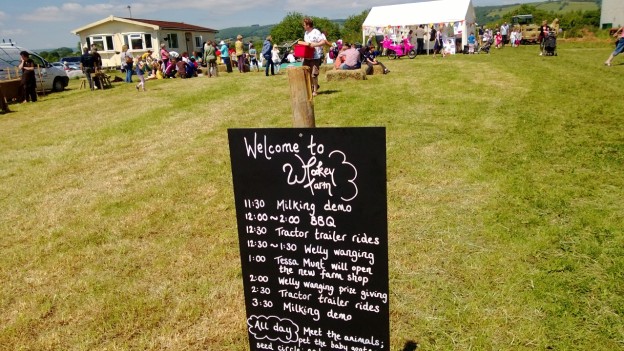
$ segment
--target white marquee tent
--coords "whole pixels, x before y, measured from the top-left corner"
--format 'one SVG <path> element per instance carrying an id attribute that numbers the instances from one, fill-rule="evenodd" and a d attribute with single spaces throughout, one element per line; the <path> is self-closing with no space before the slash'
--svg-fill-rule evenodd
<path id="1" fill-rule="evenodd" d="M 461 31 L 462 43 L 467 43 L 467 38 L 470 31 L 474 31 L 476 18 L 474 8 L 471 0 L 439 0 L 422 2 L 373 7 L 363 23 L 363 42 L 369 34 L 382 35 L 392 33 L 396 34 L 405 32 L 405 30 L 414 29 L 419 25 L 423 25 L 426 27 L 433 26 L 437 28 L 453 26 L 456 35 Z"/>

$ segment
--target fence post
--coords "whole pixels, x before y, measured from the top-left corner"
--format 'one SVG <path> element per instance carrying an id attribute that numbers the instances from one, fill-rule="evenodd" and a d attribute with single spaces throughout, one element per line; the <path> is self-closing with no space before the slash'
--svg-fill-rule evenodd
<path id="1" fill-rule="evenodd" d="M 311 75 L 310 68 L 304 66 L 302 67 L 289 67 L 287 68 L 291 99 L 291 103 L 293 114 L 293 128 L 315 128 L 315 121 L 313 99 L 311 88 Z"/>

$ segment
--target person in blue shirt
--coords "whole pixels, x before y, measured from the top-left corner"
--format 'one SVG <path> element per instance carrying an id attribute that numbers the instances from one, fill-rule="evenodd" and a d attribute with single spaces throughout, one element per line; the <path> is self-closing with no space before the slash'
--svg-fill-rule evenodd
<path id="1" fill-rule="evenodd" d="M 232 73 L 232 68 L 229 53 L 229 48 L 227 44 L 222 40 L 219 44 L 220 46 L 221 58 L 226 66 L 226 69 L 227 73 Z"/>
<path id="2" fill-rule="evenodd" d="M 272 37 L 273 36 L 269 35 L 264 42 L 261 54 L 264 59 L 265 69 L 265 75 L 269 77 L 269 68 L 270 66 L 271 75 L 274 75 L 274 63 L 272 59 L 272 47 L 273 49 L 272 41 Z"/>
<path id="3" fill-rule="evenodd" d="M 469 53 L 472 54 L 475 52 L 476 38 L 473 32 L 471 32 L 468 38 L 468 45 Z"/>

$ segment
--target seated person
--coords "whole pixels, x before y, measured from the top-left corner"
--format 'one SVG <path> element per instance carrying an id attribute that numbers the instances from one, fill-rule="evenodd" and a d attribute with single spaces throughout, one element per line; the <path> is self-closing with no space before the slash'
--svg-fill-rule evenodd
<path id="1" fill-rule="evenodd" d="M 361 67 L 360 56 L 360 52 L 356 49 L 354 45 L 350 45 L 345 44 L 344 46 L 349 48 L 339 54 L 338 58 L 344 57 L 344 64 L 343 62 L 339 69 L 348 70 L 352 70 L 357 69 Z"/>
<path id="2" fill-rule="evenodd" d="M 152 51 L 153 50 L 149 49 L 143 55 L 142 53 L 140 60 L 149 63 L 151 63 L 153 59 L 152 58 Z"/>
<path id="3" fill-rule="evenodd" d="M 364 57 L 364 63 L 368 66 L 366 71 L 367 75 L 372 74 L 374 65 L 379 65 L 381 66 L 383 70 L 383 74 L 386 74 L 390 72 L 385 66 L 384 64 L 376 60 L 374 53 L 374 52 L 370 47 L 366 47 L 365 46 L 363 55 Z"/>
<path id="4" fill-rule="evenodd" d="M 177 77 L 182 78 L 186 78 L 186 62 L 183 60 L 177 60 L 176 64 L 177 76 Z"/>
<path id="5" fill-rule="evenodd" d="M 171 58 L 169 61 L 167 66 L 164 72 L 165 72 L 165 76 L 168 78 L 175 78 L 177 73 L 177 68 L 176 70 L 177 64 L 177 59 L 175 58 Z"/>
<path id="6" fill-rule="evenodd" d="M 196 71 L 197 67 L 196 66 L 195 67 L 196 63 L 195 59 L 191 57 L 189 62 L 186 65 L 186 78 L 189 78 L 196 77 Z"/>
<path id="7" fill-rule="evenodd" d="M 290 63 L 295 63 L 296 61 L 296 59 L 294 55 L 294 51 L 292 50 L 290 50 L 289 54 L 287 56 L 287 61 Z"/>
<path id="8" fill-rule="evenodd" d="M 333 64 L 334 64 L 334 69 L 337 70 L 341 69 L 341 66 L 344 62 L 345 57 L 344 56 L 340 56 L 340 52 L 341 53 L 347 49 L 345 48 L 347 47 L 343 46 L 336 56 L 336 57 Z"/>

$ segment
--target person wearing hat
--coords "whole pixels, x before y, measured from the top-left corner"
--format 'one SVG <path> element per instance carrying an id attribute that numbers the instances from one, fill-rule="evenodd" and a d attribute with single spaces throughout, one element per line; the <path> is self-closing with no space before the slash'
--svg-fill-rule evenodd
<path id="1" fill-rule="evenodd" d="M 239 72 L 240 73 L 244 73 L 245 71 L 244 69 L 245 65 L 244 44 L 242 40 L 243 36 L 239 34 L 235 43 L 235 52 L 237 59 L 237 64 Z"/>
<path id="2" fill-rule="evenodd" d="M 229 49 L 227 44 L 222 40 L 221 40 L 219 44 L 220 48 L 222 62 L 226 65 L 226 69 L 227 73 L 232 73 L 232 68 L 230 60 Z"/>

